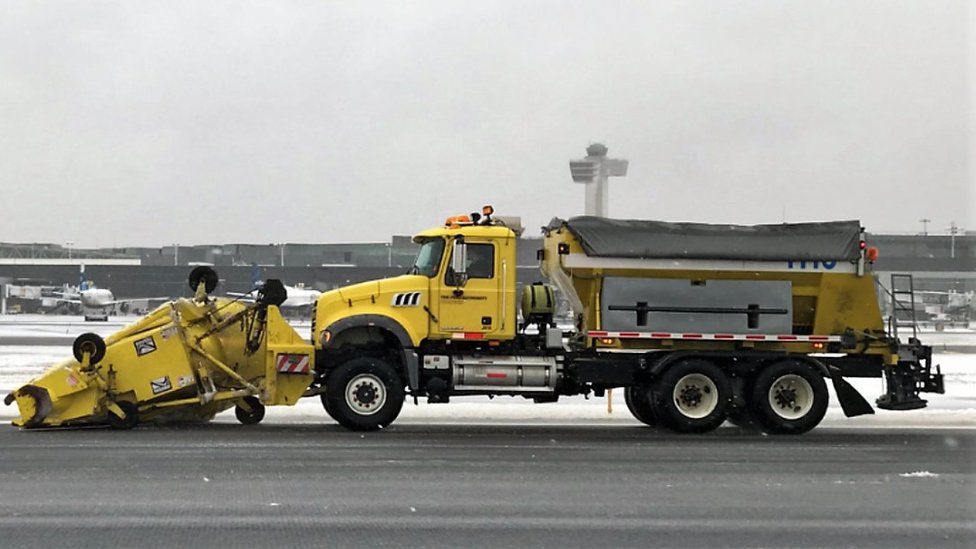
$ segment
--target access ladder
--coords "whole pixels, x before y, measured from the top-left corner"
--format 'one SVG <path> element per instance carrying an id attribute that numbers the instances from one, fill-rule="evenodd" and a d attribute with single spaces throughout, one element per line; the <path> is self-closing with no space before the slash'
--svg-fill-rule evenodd
<path id="1" fill-rule="evenodd" d="M 917 339 L 918 329 L 916 314 L 916 304 L 914 292 L 913 275 L 892 273 L 891 278 L 890 294 L 892 302 L 892 314 L 890 318 L 890 332 L 894 339 L 898 340 L 899 328 L 911 328 L 912 335 L 909 341 Z"/>

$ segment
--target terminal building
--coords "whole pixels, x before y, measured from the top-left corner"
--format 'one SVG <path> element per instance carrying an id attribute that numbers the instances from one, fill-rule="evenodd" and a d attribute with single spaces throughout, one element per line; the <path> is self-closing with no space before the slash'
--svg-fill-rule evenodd
<path id="1" fill-rule="evenodd" d="M 80 249 L 51 244 L 0 244 L 0 284 L 53 287 L 79 284 L 83 264 L 85 281 L 110 289 L 118 299 L 152 296 L 189 296 L 186 276 L 193 265 L 213 265 L 221 277 L 221 292 L 244 292 L 251 289 L 255 279 L 280 278 L 287 284 L 326 290 L 357 282 L 402 274 L 412 266 L 417 248 L 409 236 L 393 236 L 389 242 L 321 244 L 222 244 L 183 246 Z M 964 293 L 976 291 L 976 233 L 970 232 L 959 235 L 869 235 L 869 245 L 879 248 L 880 255 L 874 267 L 882 284 L 887 285 L 891 273 L 909 273 L 914 275 L 915 291 L 951 292 Z M 521 285 L 540 280 L 535 252 L 542 246 L 540 238 L 523 238 L 519 245 L 518 278 Z M 24 298 L 16 310 L 34 311 L 41 305 Z"/>

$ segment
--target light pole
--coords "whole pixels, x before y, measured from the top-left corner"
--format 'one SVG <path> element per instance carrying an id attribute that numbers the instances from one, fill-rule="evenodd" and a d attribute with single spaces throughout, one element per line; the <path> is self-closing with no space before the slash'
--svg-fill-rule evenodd
<path id="1" fill-rule="evenodd" d="M 923 227 L 923 230 L 921 234 L 923 236 L 927 236 L 928 234 L 927 230 L 927 226 L 931 221 L 931 219 L 927 218 L 923 218 L 919 220 Z"/>
<path id="2" fill-rule="evenodd" d="M 72 257 L 72 248 L 75 242 L 71 241 L 67 241 L 66 244 L 68 255 L 68 257 L 69 261 Z"/>
<path id="3" fill-rule="evenodd" d="M 961 233 L 962 229 L 958 227 L 955 221 L 951 221 L 948 231 L 950 235 L 950 258 L 955 258 L 954 250 L 955 236 Z"/>
<path id="4" fill-rule="evenodd" d="M 617 159 L 607 158 L 608 147 L 600 143 L 594 143 L 586 148 L 587 155 L 584 159 L 570 161 L 570 169 L 573 182 L 585 184 L 585 204 L 584 211 L 585 215 L 603 217 L 608 217 L 608 178 L 612 176 L 620 177 L 626 175 L 629 163 L 627 159 Z"/>
<path id="5" fill-rule="evenodd" d="M 172 244 L 174 251 L 174 266 L 178 266 L 178 259 L 179 245 L 178 243 L 174 243 Z"/>
<path id="6" fill-rule="evenodd" d="M 285 243 L 281 243 L 279 244 L 280 254 L 280 266 L 283 267 L 285 266 L 285 248 L 286 244 Z"/>

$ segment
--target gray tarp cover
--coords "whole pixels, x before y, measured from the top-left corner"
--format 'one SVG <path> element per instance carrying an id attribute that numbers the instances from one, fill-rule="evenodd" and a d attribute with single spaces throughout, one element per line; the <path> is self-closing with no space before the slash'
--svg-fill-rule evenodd
<path id="1" fill-rule="evenodd" d="M 554 217 L 547 229 L 553 230 L 565 227 L 577 238 L 588 256 L 634 258 L 740 259 L 747 260 L 855 260 L 859 255 L 860 223 L 854 220 L 845 221 L 746 226 L 693 223 L 675 223 L 658 221 L 609 219 L 589 216 L 579 216 L 565 221 Z"/>

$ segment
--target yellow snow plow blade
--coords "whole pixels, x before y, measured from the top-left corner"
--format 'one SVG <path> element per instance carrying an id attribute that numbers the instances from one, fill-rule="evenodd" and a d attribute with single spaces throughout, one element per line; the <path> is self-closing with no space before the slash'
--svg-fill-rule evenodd
<path id="1" fill-rule="evenodd" d="M 190 276 L 191 287 L 197 291 L 193 299 L 177 299 L 164 304 L 140 320 L 103 340 L 95 334 L 83 334 L 74 341 L 73 356 L 8 395 L 5 404 L 16 403 L 21 414 L 12 423 L 25 428 L 101 424 L 126 429 L 142 422 L 207 421 L 222 411 L 235 406 L 238 419 L 247 425 L 262 420 L 265 405 L 294 405 L 309 387 L 314 375 L 314 347 L 301 338 L 283 318 L 277 307 L 287 296 L 279 280 L 267 280 L 254 303 L 207 297 L 217 284 L 217 274 L 207 267 L 194 269 Z"/>

